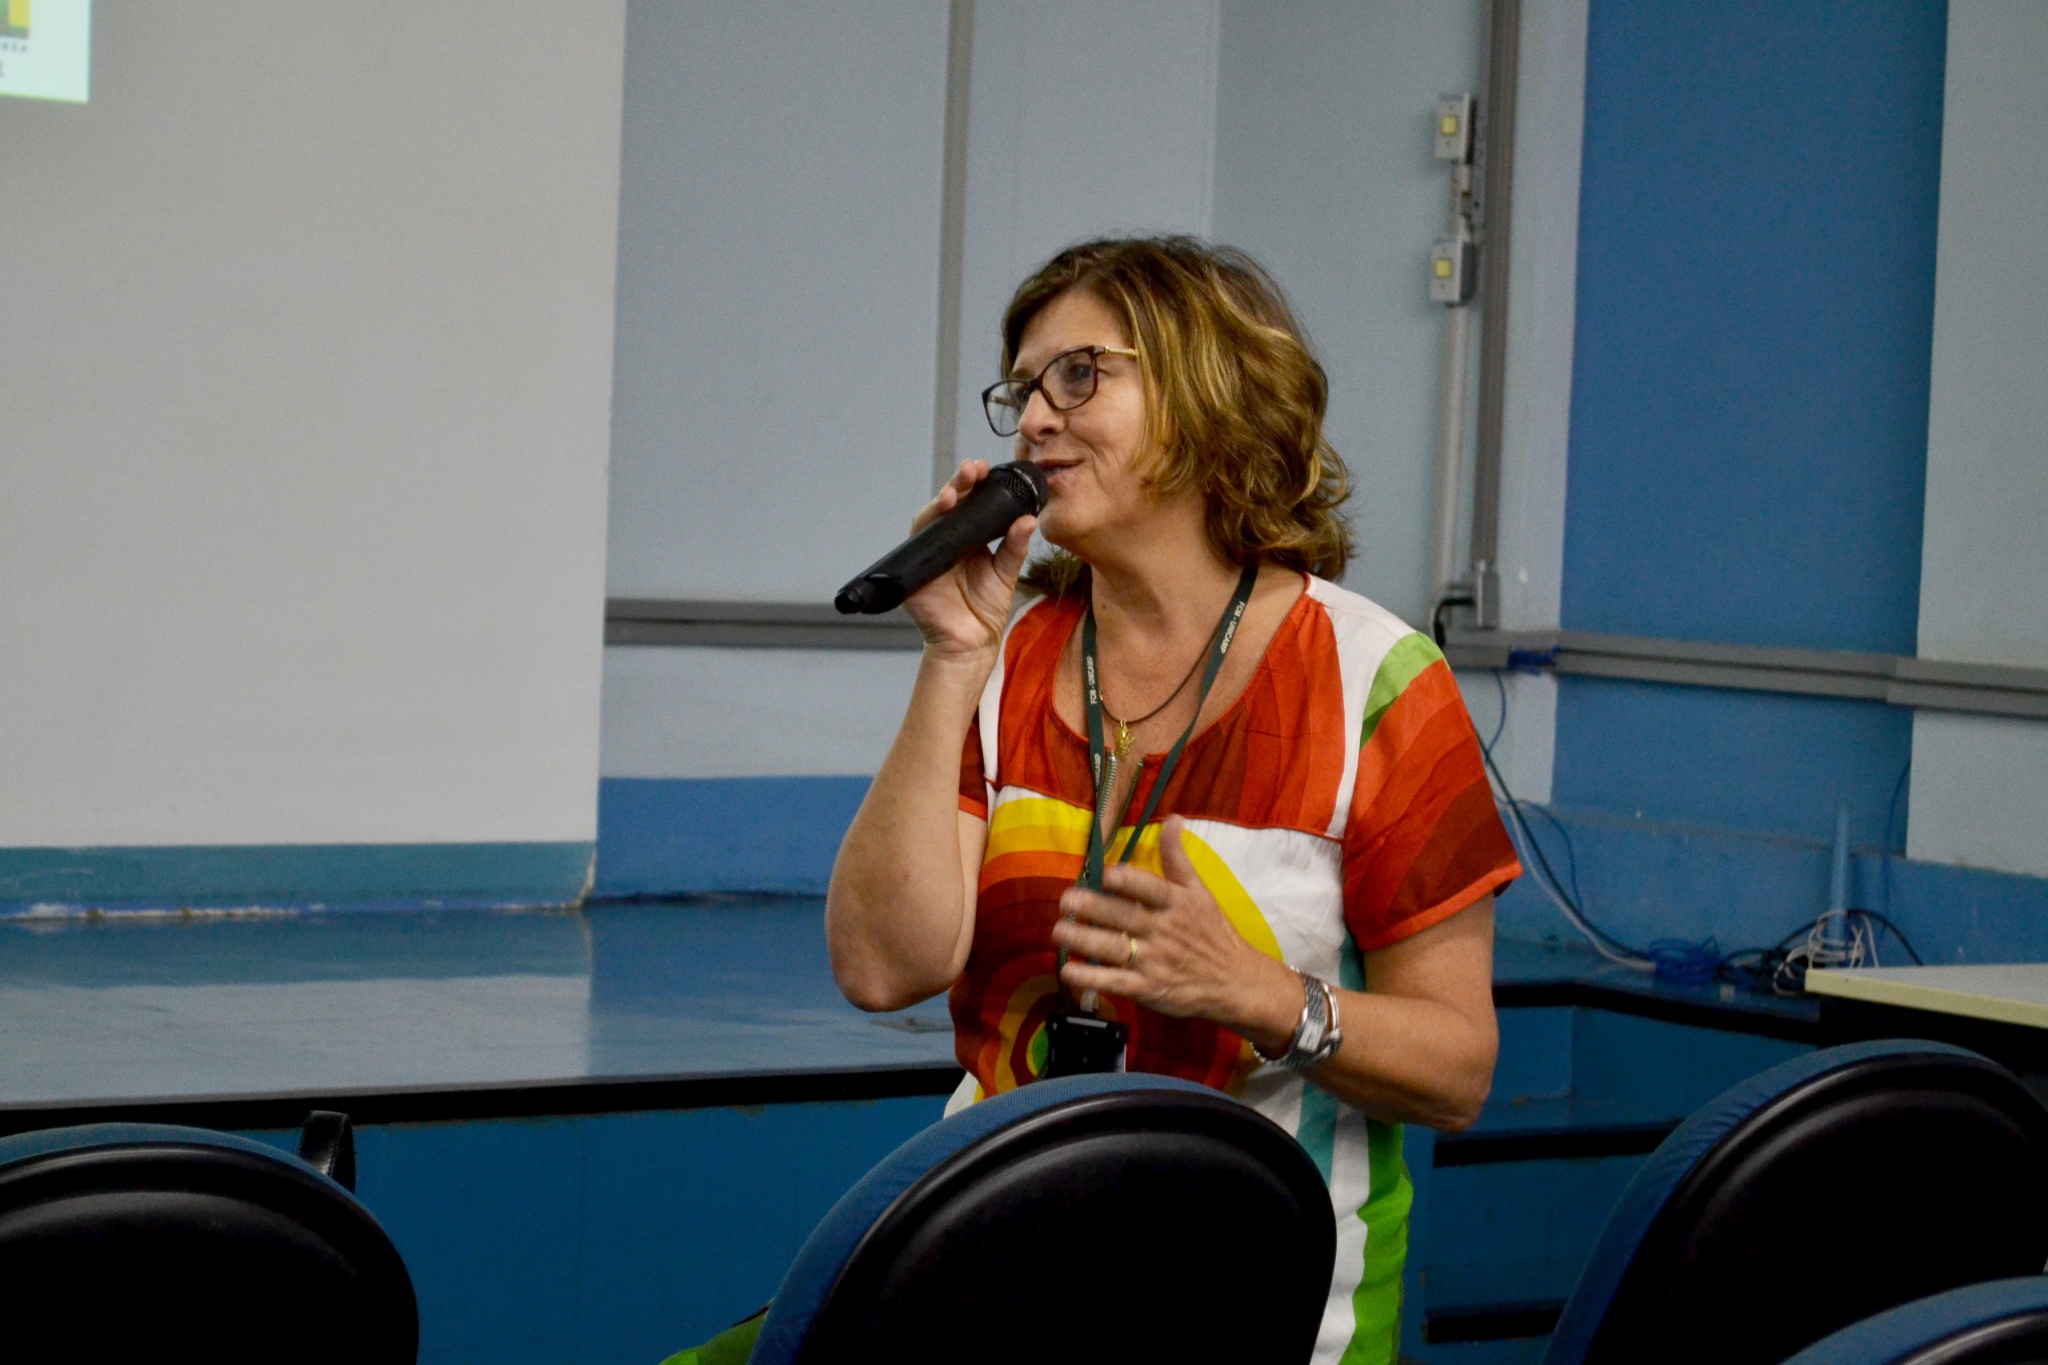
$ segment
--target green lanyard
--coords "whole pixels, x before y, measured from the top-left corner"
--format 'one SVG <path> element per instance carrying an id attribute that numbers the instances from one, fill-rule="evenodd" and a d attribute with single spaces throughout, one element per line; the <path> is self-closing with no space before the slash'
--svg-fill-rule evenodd
<path id="1" fill-rule="evenodd" d="M 1120 764 L 1127 755 L 1128 731 L 1114 753 L 1106 752 L 1103 737 L 1103 714 L 1098 681 L 1095 620 L 1091 606 L 1083 622 L 1082 657 L 1090 763 L 1095 789 L 1095 804 L 1083 872 L 1078 884 L 1093 890 L 1101 890 L 1106 851 L 1103 823 Z M 1137 851 L 1140 836 L 1153 817 L 1194 728 L 1247 607 L 1257 578 L 1257 564 L 1247 565 L 1214 634 L 1194 716 L 1166 756 L 1147 802 L 1118 862 L 1129 863 Z"/>

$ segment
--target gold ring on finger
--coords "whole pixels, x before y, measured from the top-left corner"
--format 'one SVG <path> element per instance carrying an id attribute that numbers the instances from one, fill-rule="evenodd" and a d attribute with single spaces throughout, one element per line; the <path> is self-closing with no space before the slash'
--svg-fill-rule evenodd
<path id="1" fill-rule="evenodd" d="M 1134 969 L 1138 958 L 1138 945 L 1134 936 L 1127 933 L 1128 948 L 1126 961 L 1124 965 L 1125 970 Z"/>

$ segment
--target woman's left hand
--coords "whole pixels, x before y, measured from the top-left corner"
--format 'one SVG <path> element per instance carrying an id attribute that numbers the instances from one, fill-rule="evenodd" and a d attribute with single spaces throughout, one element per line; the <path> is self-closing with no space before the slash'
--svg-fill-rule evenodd
<path id="1" fill-rule="evenodd" d="M 1210 1019 L 1261 1041 L 1290 1036 L 1300 1009 L 1301 986 L 1295 972 L 1254 948 L 1229 921 L 1189 860 L 1181 841 L 1185 823 L 1176 815 L 1163 822 L 1160 844 L 1163 877 L 1124 864 L 1105 868 L 1103 893 L 1070 887 L 1059 902 L 1065 918 L 1053 929 L 1053 941 L 1070 952 L 1061 980 L 1072 993 L 1094 990 L 1131 999 L 1165 1014 Z"/>

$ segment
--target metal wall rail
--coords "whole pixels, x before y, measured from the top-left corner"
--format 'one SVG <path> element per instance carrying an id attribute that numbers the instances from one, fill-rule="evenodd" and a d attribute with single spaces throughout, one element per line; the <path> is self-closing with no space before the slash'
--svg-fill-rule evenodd
<path id="1" fill-rule="evenodd" d="M 1877 701 L 1905 707 L 2048 720 L 2048 669 L 1937 661 L 1883 654 L 1695 642 L 1570 631 L 1509 632 L 1453 629 L 1444 649 L 1453 667 L 1548 669 L 1561 674 Z M 899 612 L 873 618 L 839 616 L 829 604 L 613 598 L 606 603 L 606 645 L 889 650 L 920 648 L 918 632 Z"/>
<path id="2" fill-rule="evenodd" d="M 1538 667 L 1573 675 L 1877 701 L 1907 707 L 2048 720 L 2048 669 L 1938 661 L 1884 654 L 1696 642 L 1569 631 L 1518 632 L 1454 630 L 1447 635 L 1446 656 L 1455 668 Z"/>

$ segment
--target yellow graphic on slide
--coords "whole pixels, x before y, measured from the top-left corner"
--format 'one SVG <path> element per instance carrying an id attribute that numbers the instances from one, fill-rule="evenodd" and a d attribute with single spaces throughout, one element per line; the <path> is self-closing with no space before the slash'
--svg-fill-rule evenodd
<path id="1" fill-rule="evenodd" d="M 5 24 L 0 26 L 0 36 L 19 38 L 26 38 L 30 36 L 30 22 L 31 0 L 6 0 Z"/>

